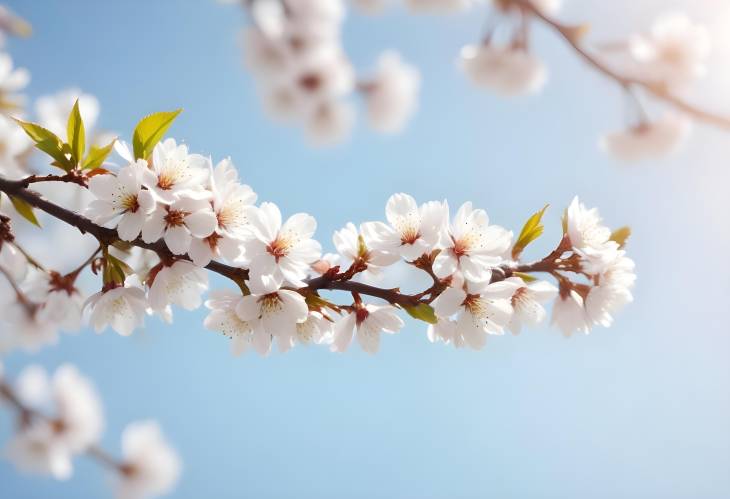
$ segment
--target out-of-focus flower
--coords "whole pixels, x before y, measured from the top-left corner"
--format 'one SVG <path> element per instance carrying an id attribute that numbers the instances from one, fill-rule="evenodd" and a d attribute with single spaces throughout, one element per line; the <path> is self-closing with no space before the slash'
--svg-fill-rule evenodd
<path id="1" fill-rule="evenodd" d="M 130 424 L 125 429 L 122 435 L 122 472 L 116 475 L 116 499 L 143 499 L 163 495 L 172 491 L 180 476 L 182 465 L 177 453 L 165 439 L 158 424 L 153 421 L 144 421 Z"/>
<path id="2" fill-rule="evenodd" d="M 667 111 L 664 116 L 652 122 L 647 122 L 627 129 L 607 133 L 600 139 L 599 144 L 601 148 L 613 157 L 621 161 L 630 162 L 645 160 L 662 157 L 675 152 L 683 144 L 691 129 L 691 121 L 684 116 Z"/>
<path id="3" fill-rule="evenodd" d="M 24 68 L 13 68 L 13 62 L 11 57 L 6 53 L 0 53 L 0 111 L 6 113 L 11 112 L 15 112 L 23 106 L 25 101 L 24 96 L 17 93 L 25 88 L 30 80 L 30 73 Z"/>
<path id="4" fill-rule="evenodd" d="M 633 36 L 630 40 L 630 53 L 640 65 L 641 76 L 653 81 L 660 81 L 670 85 L 679 85 L 690 82 L 702 76 L 706 73 L 705 63 L 709 55 L 711 46 L 709 33 L 704 26 L 693 23 L 687 16 L 680 14 L 668 14 L 657 19 L 653 25 L 649 34 Z"/>
<path id="5" fill-rule="evenodd" d="M 416 68 L 402 61 L 399 54 L 389 51 L 384 53 L 379 57 L 375 76 L 362 87 L 365 94 L 368 116 L 371 125 L 374 129 L 382 132 L 393 133 L 401 131 L 417 107 L 420 87 L 420 74 Z"/>
<path id="6" fill-rule="evenodd" d="M 486 44 L 465 46 L 461 52 L 460 65 L 469 79 L 477 86 L 490 89 L 501 95 L 510 96 L 535 93 L 542 89 L 547 79 L 547 68 L 538 58 L 523 48 L 507 46 L 503 47 L 491 44 Z"/>

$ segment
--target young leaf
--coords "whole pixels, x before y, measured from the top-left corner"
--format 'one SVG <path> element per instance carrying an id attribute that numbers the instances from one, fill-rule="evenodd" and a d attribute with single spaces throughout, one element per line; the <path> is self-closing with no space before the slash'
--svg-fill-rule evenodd
<path id="1" fill-rule="evenodd" d="M 619 248 L 623 248 L 631 234 L 631 230 L 629 226 L 625 226 L 620 228 L 613 231 L 609 239 L 616 242 L 619 244 Z"/>
<path id="2" fill-rule="evenodd" d="M 430 324 L 436 324 L 438 321 L 433 308 L 428 304 L 424 303 L 420 303 L 415 306 L 405 306 L 403 307 L 409 315 L 416 319 L 423 321 Z"/>
<path id="3" fill-rule="evenodd" d="M 16 211 L 27 220 L 38 227 L 41 227 L 39 222 L 30 204 L 23 200 L 17 197 L 9 196 L 12 204 Z"/>
<path id="4" fill-rule="evenodd" d="M 53 158 L 63 170 L 68 171 L 73 167 L 66 155 L 63 142 L 59 137 L 49 130 L 37 124 L 13 118 L 23 129 L 26 133 L 33 141 L 38 149 L 44 152 Z"/>
<path id="5" fill-rule="evenodd" d="M 82 169 L 94 170 L 102 166 L 104 162 L 110 153 L 117 139 L 115 138 L 107 145 L 103 147 L 91 146 L 90 150 L 83 162 L 81 166 Z"/>
<path id="6" fill-rule="evenodd" d="M 83 120 L 80 113 L 78 99 L 77 99 L 68 118 L 67 131 L 68 143 L 70 147 L 70 153 L 76 165 L 80 164 L 83 157 L 85 149 L 85 130 Z"/>
<path id="7" fill-rule="evenodd" d="M 171 112 L 160 112 L 151 114 L 143 118 L 137 125 L 133 134 L 133 151 L 135 159 L 146 159 L 150 156 L 155 145 L 160 141 L 175 119 L 183 110 L 179 109 Z"/>
<path id="8" fill-rule="evenodd" d="M 513 276 L 519 277 L 526 283 L 537 281 L 537 278 L 531 275 L 531 274 L 520 272 L 513 272 Z"/>
<path id="9" fill-rule="evenodd" d="M 528 245 L 539 237 L 544 232 L 544 227 L 541 223 L 541 219 L 549 205 L 545 205 L 541 210 L 535 213 L 526 221 L 518 238 L 512 250 L 512 258 L 516 259 Z"/>

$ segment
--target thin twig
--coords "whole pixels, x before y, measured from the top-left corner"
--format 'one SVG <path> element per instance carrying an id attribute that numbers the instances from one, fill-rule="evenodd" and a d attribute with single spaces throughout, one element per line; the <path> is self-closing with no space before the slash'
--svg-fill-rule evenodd
<path id="1" fill-rule="evenodd" d="M 580 43 L 580 36 L 576 36 L 576 29 L 559 21 L 544 13 L 529 0 L 509 0 L 531 14 L 560 35 L 579 56 L 593 68 L 625 88 L 636 87 L 644 90 L 658 99 L 668 104 L 700 121 L 723 128 L 730 129 L 730 118 L 713 113 L 688 102 L 670 92 L 666 85 L 660 82 L 646 80 L 629 75 L 622 74 L 611 68 L 605 63 L 587 51 Z"/>

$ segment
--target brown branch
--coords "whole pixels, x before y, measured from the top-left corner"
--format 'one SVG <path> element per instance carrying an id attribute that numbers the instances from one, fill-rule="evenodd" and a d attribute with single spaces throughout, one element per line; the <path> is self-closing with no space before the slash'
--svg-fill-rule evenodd
<path id="1" fill-rule="evenodd" d="M 53 423 L 53 418 L 23 404 L 19 397 L 7 382 L 0 380 L 0 399 L 3 399 L 18 412 L 22 421 L 26 421 L 31 418 Z M 120 473 L 124 473 L 125 469 L 125 465 L 117 460 L 109 453 L 97 446 L 90 446 L 85 453 L 90 457 L 94 459 L 101 464 Z"/>
<path id="2" fill-rule="evenodd" d="M 723 128 L 730 129 L 730 118 L 713 113 L 688 102 L 670 92 L 662 82 L 650 81 L 628 75 L 624 75 L 613 69 L 590 53 L 581 45 L 575 27 L 564 24 L 541 11 L 529 0 L 509 0 L 531 14 L 560 35 L 575 52 L 589 65 L 599 72 L 616 82 L 624 88 L 639 87 L 658 99 L 668 104 L 700 121 Z"/>
<path id="3" fill-rule="evenodd" d="M 431 303 L 447 286 L 431 271 L 430 265 L 420 266 L 434 279 L 434 285 L 422 293 L 412 295 L 401 293 L 398 288 L 386 289 L 350 280 L 356 272 L 352 269 L 340 274 L 327 273 L 307 281 L 307 285 L 296 290 L 304 295 L 321 290 L 338 290 L 376 297 L 398 306 L 409 307 L 424 303 Z M 21 199 L 61 221 L 75 227 L 81 232 L 93 235 L 102 244 L 110 245 L 119 240 L 116 230 L 97 225 L 87 218 L 53 203 L 27 188 L 22 181 L 11 181 L 0 177 L 0 191 Z M 519 265 L 515 267 L 504 266 L 493 269 L 491 282 L 497 282 L 512 276 L 514 272 L 549 272 L 555 269 L 555 259 L 566 250 L 562 241 L 557 249 L 546 258 L 536 263 Z M 213 260 L 206 268 L 232 280 L 240 286 L 248 279 L 248 270 L 227 265 Z M 187 255 L 179 256 L 173 255 L 166 247 L 162 241 L 147 243 L 138 238 L 128 244 L 156 252 L 161 258 L 170 260 L 177 258 L 189 259 Z M 428 299 L 423 298 L 430 294 Z"/>
<path id="4" fill-rule="evenodd" d="M 79 214 L 55 204 L 27 188 L 24 181 L 12 181 L 0 177 L 0 191 L 23 200 L 30 205 L 47 213 L 55 218 L 75 227 L 83 234 L 89 234 L 95 237 L 101 244 L 110 245 L 120 240 L 116 230 L 104 227 L 96 224 L 87 218 Z M 213 261 L 205 267 L 210 270 L 238 282 L 248 278 L 248 270 L 231 266 L 218 262 Z M 153 251 L 162 257 L 168 259 L 181 258 L 189 260 L 187 255 L 179 256 L 173 255 L 167 248 L 162 241 L 147 243 L 139 238 L 129 243 L 134 246 Z"/>

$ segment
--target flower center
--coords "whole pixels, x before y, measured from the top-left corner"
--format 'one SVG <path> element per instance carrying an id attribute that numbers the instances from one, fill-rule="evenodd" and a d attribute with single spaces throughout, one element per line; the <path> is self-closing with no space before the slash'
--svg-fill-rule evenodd
<path id="1" fill-rule="evenodd" d="M 356 315 L 356 322 L 358 326 L 364 322 L 367 318 L 369 314 L 368 310 L 364 307 L 358 307 L 355 313 Z"/>
<path id="2" fill-rule="evenodd" d="M 174 227 L 183 226 L 185 218 L 188 213 L 182 210 L 178 210 L 168 209 L 167 213 L 164 218 L 167 227 Z"/>
<path id="3" fill-rule="evenodd" d="M 285 257 L 289 252 L 291 248 L 293 241 L 287 238 L 280 236 L 278 236 L 274 241 L 267 246 L 267 251 L 273 256 L 274 256 L 277 262 L 281 258 Z"/>
<path id="4" fill-rule="evenodd" d="M 262 315 L 268 315 L 277 313 L 281 311 L 283 305 L 282 301 L 277 292 L 275 292 L 263 296 L 259 299 Z"/>
<path id="5" fill-rule="evenodd" d="M 223 237 L 218 234 L 214 232 L 209 236 L 205 239 L 206 243 L 208 244 L 212 251 L 216 250 L 218 246 L 218 241 Z"/>
<path id="6" fill-rule="evenodd" d="M 463 305 L 467 311 L 476 317 L 486 317 L 487 313 L 484 302 L 479 294 L 468 294 L 463 303 Z"/>
<path id="7" fill-rule="evenodd" d="M 299 79 L 299 85 L 305 90 L 309 92 L 315 92 L 321 87 L 322 83 L 322 79 L 319 74 L 313 73 L 308 73 L 303 75 Z"/>
<path id="8" fill-rule="evenodd" d="M 121 205 L 126 212 L 136 213 L 139 208 L 139 205 L 137 196 L 132 194 L 128 194 L 121 199 Z"/>
<path id="9" fill-rule="evenodd" d="M 417 227 L 411 226 L 405 228 L 401 233 L 401 240 L 402 244 L 413 244 L 417 241 L 420 236 L 420 234 Z"/>

